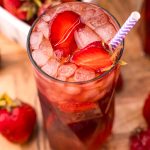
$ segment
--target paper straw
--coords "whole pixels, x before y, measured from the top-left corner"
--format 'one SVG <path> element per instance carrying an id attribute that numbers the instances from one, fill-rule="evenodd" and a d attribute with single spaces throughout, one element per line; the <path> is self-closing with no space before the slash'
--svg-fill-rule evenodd
<path id="1" fill-rule="evenodd" d="M 132 12 L 131 14 L 123 25 L 114 37 L 110 42 L 109 45 L 111 45 L 114 50 L 118 45 L 120 45 L 123 40 L 129 32 L 135 25 L 140 18 L 140 13 L 136 11 Z"/>

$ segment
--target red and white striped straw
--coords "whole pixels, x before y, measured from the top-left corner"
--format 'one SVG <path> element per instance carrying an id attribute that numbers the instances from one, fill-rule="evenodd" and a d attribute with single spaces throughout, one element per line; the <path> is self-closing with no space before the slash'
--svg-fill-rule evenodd
<path id="1" fill-rule="evenodd" d="M 135 25 L 140 18 L 140 13 L 136 11 L 132 12 L 131 14 L 123 25 L 112 40 L 110 41 L 109 45 L 111 45 L 113 49 L 114 49 L 121 44 L 123 40 L 129 32 Z"/>

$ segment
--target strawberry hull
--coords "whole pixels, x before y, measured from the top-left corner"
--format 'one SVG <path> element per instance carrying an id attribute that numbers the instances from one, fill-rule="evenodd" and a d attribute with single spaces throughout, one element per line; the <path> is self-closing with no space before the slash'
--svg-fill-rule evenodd
<path id="1" fill-rule="evenodd" d="M 116 33 L 119 28 L 118 24 L 111 15 L 95 5 L 77 2 L 70 3 L 64 3 L 54 8 L 48 9 L 44 15 L 33 26 L 29 35 L 28 48 L 29 56 L 32 62 L 41 105 L 44 118 L 44 123 L 48 136 L 49 141 L 52 148 L 58 150 L 67 150 L 65 149 L 74 150 L 98 150 L 111 133 L 114 117 L 114 96 L 117 80 L 120 70 L 120 66 L 113 63 L 111 55 L 105 48 L 102 41 L 110 40 L 113 36 L 115 30 Z M 43 36 L 35 37 L 32 35 L 37 35 L 37 27 L 42 20 L 49 24 L 49 37 Z M 51 46 L 53 50 L 50 56 L 45 57 L 46 53 L 41 50 L 41 45 L 45 39 L 50 41 Z M 96 27 L 100 28 L 104 26 L 114 31 L 107 34 L 110 34 L 106 37 L 107 31 L 105 35 L 106 39 L 96 33 Z M 96 19 L 100 20 L 100 16 L 105 21 L 101 24 L 97 24 Z M 96 13 L 89 17 L 88 11 Z M 38 51 L 42 52 L 42 56 L 36 53 Z M 104 72 L 101 70 L 105 68 L 109 68 Z M 39 33 L 43 33 L 41 29 Z M 37 60 L 41 58 L 41 61 Z"/>

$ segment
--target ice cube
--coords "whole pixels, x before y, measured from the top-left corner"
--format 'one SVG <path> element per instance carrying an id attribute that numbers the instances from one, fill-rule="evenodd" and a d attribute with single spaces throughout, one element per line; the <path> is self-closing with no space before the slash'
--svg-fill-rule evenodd
<path id="1" fill-rule="evenodd" d="M 40 32 L 32 32 L 30 39 L 31 48 L 34 49 L 39 49 L 39 46 L 42 41 L 43 37 L 43 34 Z"/>
<path id="2" fill-rule="evenodd" d="M 66 93 L 73 95 L 77 95 L 80 94 L 81 90 L 82 89 L 76 86 L 73 86 L 70 85 L 66 86 L 65 90 L 66 88 Z"/>
<path id="3" fill-rule="evenodd" d="M 103 26 L 97 27 L 95 30 L 96 33 L 101 37 L 103 41 L 108 42 L 115 36 L 116 32 L 116 31 L 115 27 L 111 24 L 106 24 Z"/>
<path id="4" fill-rule="evenodd" d="M 95 78 L 95 76 L 96 76 L 94 71 L 89 69 L 87 69 L 80 67 L 82 68 L 78 68 L 75 73 L 74 78 L 74 80 L 78 82 L 79 81 L 85 81 Z"/>
<path id="5" fill-rule="evenodd" d="M 90 89 L 84 92 L 83 95 L 83 99 L 86 101 L 90 101 L 96 97 L 99 93 L 99 90 L 95 88 L 96 89 Z"/>
<path id="6" fill-rule="evenodd" d="M 60 60 L 61 59 L 63 55 L 63 51 L 59 50 L 55 50 L 54 53 L 57 60 Z"/>
<path id="7" fill-rule="evenodd" d="M 77 43 L 78 48 L 82 49 L 83 48 L 89 44 L 95 41 L 99 41 L 100 39 L 100 38 L 97 33 L 96 33 L 91 29 L 87 26 L 85 26 L 85 28 L 80 29 L 77 31 L 75 31 L 74 35 L 76 43 Z"/>
<path id="8" fill-rule="evenodd" d="M 70 64 L 65 64 L 60 66 L 58 70 L 58 76 L 63 76 L 67 78 L 71 76 L 76 72 L 74 71 L 78 68 L 77 67 L 75 64 L 69 63 Z"/>
<path id="9" fill-rule="evenodd" d="M 107 91 L 106 88 L 105 90 L 99 91 L 100 92 L 96 94 L 98 95 L 95 95 L 93 98 L 89 99 L 93 102 L 95 102 L 99 100 L 104 97 Z"/>
<path id="10" fill-rule="evenodd" d="M 108 23 L 109 19 L 108 21 L 108 16 L 106 14 L 102 13 L 103 14 L 98 14 L 90 18 L 87 22 L 88 26 L 89 24 L 91 28 L 92 25 L 93 28 L 97 28 L 98 27 L 103 26 Z"/>
<path id="11" fill-rule="evenodd" d="M 44 66 L 42 65 L 46 64 L 47 60 L 48 62 L 49 56 L 49 55 L 47 51 L 35 50 L 32 52 L 32 56 L 34 60 L 37 64 L 39 66 Z"/>
<path id="12" fill-rule="evenodd" d="M 43 33 L 44 37 L 48 39 L 49 35 L 49 27 L 48 23 L 47 23 L 44 21 L 40 21 L 37 26 L 37 31 L 39 31 Z"/>
<path id="13" fill-rule="evenodd" d="M 41 69 L 50 76 L 55 77 L 57 76 L 57 71 L 60 64 L 56 59 L 52 59 L 48 61 Z"/>
<path id="14" fill-rule="evenodd" d="M 45 41 L 44 39 L 40 45 L 39 49 L 42 51 L 46 52 L 48 56 L 49 54 L 49 57 L 52 57 L 53 55 L 53 49 L 51 45 L 50 41 L 45 39 Z"/>
<path id="15" fill-rule="evenodd" d="M 56 12 L 54 13 L 57 13 L 57 14 L 64 11 L 67 10 L 67 11 L 71 9 L 69 5 L 66 3 L 65 3 L 59 7 L 56 8 Z M 55 15 L 56 15 L 56 14 L 55 14 Z"/>
<path id="16" fill-rule="evenodd" d="M 81 20 L 82 22 L 86 22 L 91 18 L 93 17 L 96 11 L 95 9 L 87 7 L 87 8 L 84 9 L 81 15 Z"/>
<path id="17" fill-rule="evenodd" d="M 71 5 L 69 6 L 70 10 L 71 10 L 78 13 L 79 14 L 81 14 L 82 10 L 83 10 L 84 6 L 79 3 L 78 4 L 76 3 L 75 5 Z"/>
<path id="18" fill-rule="evenodd" d="M 51 20 L 51 16 L 46 14 L 42 16 L 42 18 L 45 22 L 49 22 Z"/>

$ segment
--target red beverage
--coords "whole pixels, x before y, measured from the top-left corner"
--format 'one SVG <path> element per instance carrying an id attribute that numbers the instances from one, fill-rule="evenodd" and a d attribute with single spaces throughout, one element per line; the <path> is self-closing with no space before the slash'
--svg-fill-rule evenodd
<path id="1" fill-rule="evenodd" d="M 146 0 L 145 3 L 145 10 L 144 8 L 145 12 L 145 45 L 144 50 L 146 54 L 150 55 L 150 1 L 148 0 Z"/>
<path id="2" fill-rule="evenodd" d="M 122 48 L 118 49 L 114 52 L 106 45 L 114 36 L 119 28 L 119 26 L 115 19 L 107 12 L 101 8 L 92 4 L 77 2 L 72 2 L 70 3 L 65 3 L 49 9 L 39 18 L 33 26 L 29 34 L 28 49 L 29 56 L 33 64 L 39 96 L 43 113 L 45 126 L 51 147 L 55 150 L 97 150 L 111 133 L 114 116 L 114 95 L 116 83 L 119 73 L 119 65 L 117 64 L 122 54 Z"/>

